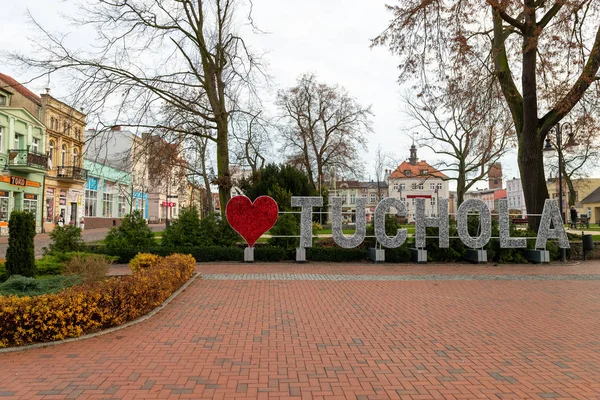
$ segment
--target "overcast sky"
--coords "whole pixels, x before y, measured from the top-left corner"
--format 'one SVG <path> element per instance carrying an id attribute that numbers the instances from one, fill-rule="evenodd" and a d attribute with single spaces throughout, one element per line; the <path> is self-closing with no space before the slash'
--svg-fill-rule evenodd
<path id="1" fill-rule="evenodd" d="M 397 59 L 384 48 L 369 49 L 370 40 L 384 29 L 390 18 L 382 0 L 307 0 L 301 1 L 279 0 L 254 0 L 254 21 L 266 34 L 254 35 L 249 39 L 255 51 L 265 52 L 275 89 L 293 86 L 299 75 L 305 72 L 315 72 L 321 81 L 342 86 L 363 105 L 371 105 L 374 113 L 374 133 L 368 137 L 368 148 L 360 162 L 364 163 L 367 178 L 374 179 L 373 166 L 373 156 L 379 143 L 400 160 L 407 159 L 411 142 L 406 130 L 414 125 L 403 112 L 404 108 L 400 99 L 405 90 L 397 84 Z M 26 0 L 14 1 L 4 0 L 2 6 L 3 24 L 0 24 L 0 49 L 8 50 L 15 49 L 27 50 L 30 45 L 26 36 L 32 35 L 33 29 L 27 22 L 26 12 L 27 8 L 46 26 L 52 31 L 68 32 L 70 28 L 59 15 L 59 10 L 67 11 L 71 9 L 71 1 Z M 516 158 L 513 153 L 503 161 L 505 179 L 517 176 Z M 18 80 L 24 80 L 17 69 L 4 65 L 0 71 L 11 75 Z M 67 92 L 56 82 L 51 82 L 52 94 L 59 98 Z M 432 163 L 437 159 L 433 153 L 420 149 L 419 157 Z M 48 83 L 40 81 L 27 86 L 40 94 Z M 484 188 L 487 183 L 480 183 L 477 187 Z M 79 36 L 89 34 L 83 31 Z"/>

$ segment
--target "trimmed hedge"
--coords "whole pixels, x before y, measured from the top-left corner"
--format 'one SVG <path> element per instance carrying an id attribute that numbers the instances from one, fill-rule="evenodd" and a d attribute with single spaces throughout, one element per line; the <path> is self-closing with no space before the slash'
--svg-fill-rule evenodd
<path id="1" fill-rule="evenodd" d="M 119 325 L 139 317 L 149 312 L 163 302 L 192 276 L 195 270 L 195 259 L 189 255 L 176 254 L 165 258 L 161 258 L 156 265 L 129 276 L 108 279 L 94 284 L 73 287 L 55 294 L 32 297 L 18 297 L 14 296 L 0 297 L 0 347 L 17 346 L 65 339 Z"/>

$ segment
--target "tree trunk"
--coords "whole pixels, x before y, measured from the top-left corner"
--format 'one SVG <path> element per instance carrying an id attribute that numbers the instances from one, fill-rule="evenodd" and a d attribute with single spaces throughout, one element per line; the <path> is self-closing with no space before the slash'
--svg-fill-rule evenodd
<path id="1" fill-rule="evenodd" d="M 523 123 L 519 138 L 518 162 L 524 191 L 528 217 L 528 224 L 530 229 L 537 231 L 541 218 L 538 214 L 542 213 L 545 201 L 548 197 L 548 193 L 545 179 L 542 153 L 544 138 L 538 129 L 538 114 L 536 68 L 537 38 L 535 15 L 535 8 L 532 4 L 533 0 L 526 0 L 524 9 L 526 29 L 523 41 L 522 77 L 523 103 Z"/>
<path id="2" fill-rule="evenodd" d="M 231 177 L 229 167 L 228 134 L 227 118 L 226 114 L 220 117 L 217 123 L 217 161 L 218 181 L 221 216 L 225 217 L 225 212 L 226 206 L 231 196 L 230 190 L 231 188 Z"/>
<path id="3" fill-rule="evenodd" d="M 464 171 L 463 173 L 459 173 L 457 181 L 457 207 L 455 211 L 454 212 L 456 213 L 461 204 L 464 202 L 465 188 L 466 185 Z"/>
<path id="4" fill-rule="evenodd" d="M 542 213 L 545 201 L 548 197 L 548 192 L 545 179 L 543 161 L 542 142 L 538 137 L 537 131 L 532 133 L 524 131 L 521 136 L 519 146 L 518 161 L 527 211 L 529 227 L 537 232 L 541 216 L 533 215 Z"/>

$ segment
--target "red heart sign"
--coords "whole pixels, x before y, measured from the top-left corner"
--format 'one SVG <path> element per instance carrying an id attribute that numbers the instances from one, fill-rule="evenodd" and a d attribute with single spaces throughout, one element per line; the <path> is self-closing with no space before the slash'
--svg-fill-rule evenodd
<path id="1" fill-rule="evenodd" d="M 226 217 L 231 227 L 243 237 L 247 243 L 249 247 L 252 247 L 261 235 L 268 231 L 276 222 L 278 217 L 278 205 L 270 196 L 260 196 L 252 203 L 248 197 L 244 196 L 235 196 L 227 203 L 226 210 Z"/>

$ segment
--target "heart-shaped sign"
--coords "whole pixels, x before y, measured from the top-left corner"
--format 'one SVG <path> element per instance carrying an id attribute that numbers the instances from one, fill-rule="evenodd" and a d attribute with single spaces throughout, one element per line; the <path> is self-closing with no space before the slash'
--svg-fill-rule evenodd
<path id="1" fill-rule="evenodd" d="M 243 237 L 247 243 L 249 247 L 252 247 L 261 235 L 268 231 L 276 222 L 278 217 L 278 205 L 270 196 L 260 196 L 252 203 L 248 197 L 244 196 L 237 196 L 232 198 L 227 204 L 226 209 L 226 217 L 231 227 Z"/>

